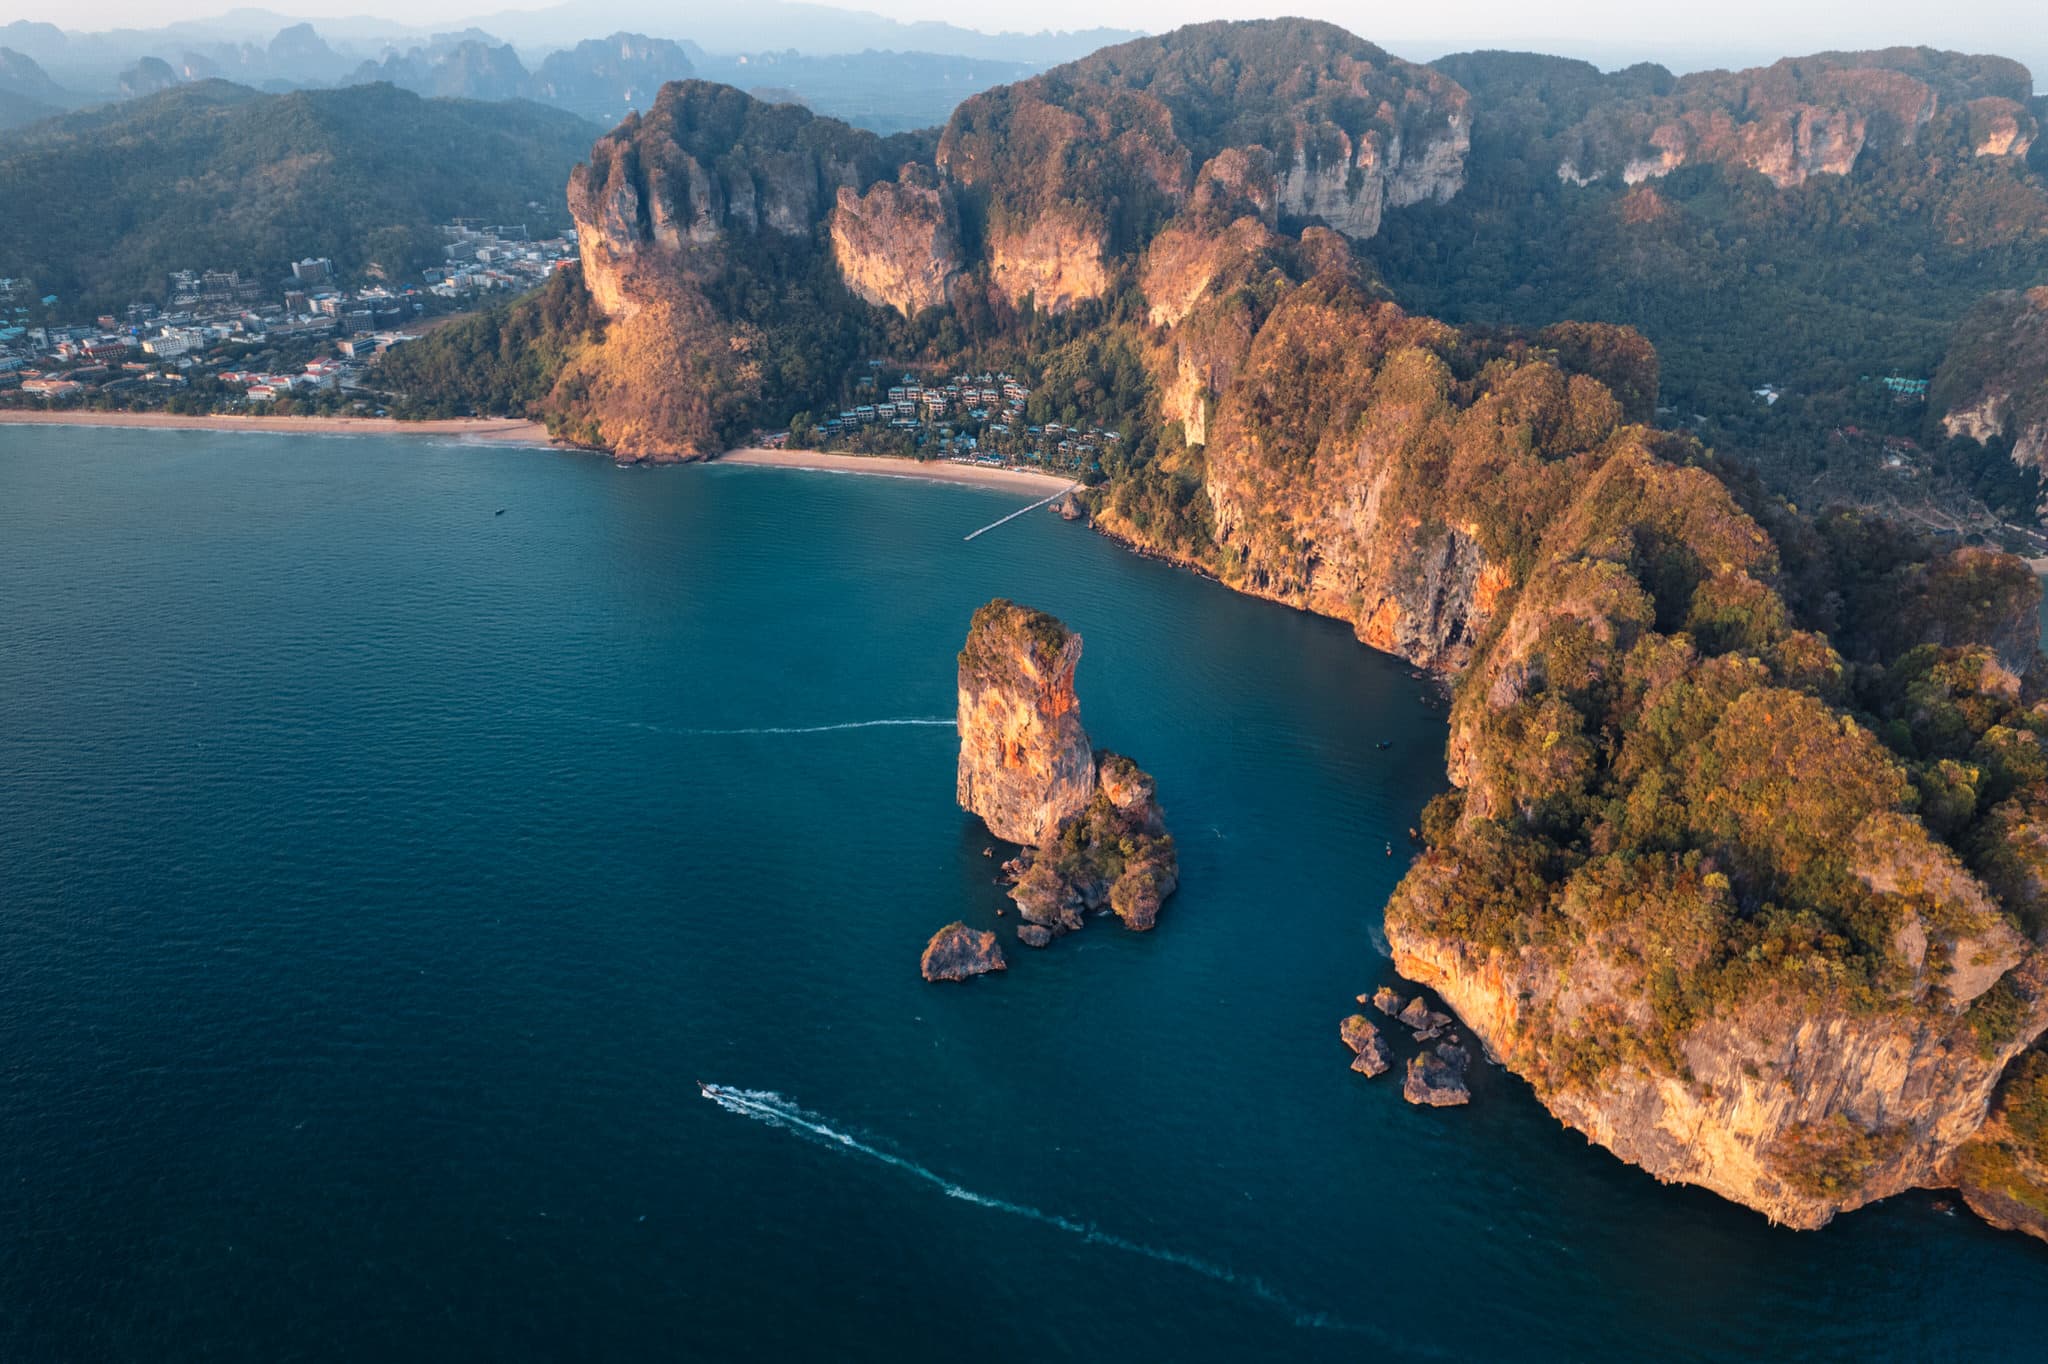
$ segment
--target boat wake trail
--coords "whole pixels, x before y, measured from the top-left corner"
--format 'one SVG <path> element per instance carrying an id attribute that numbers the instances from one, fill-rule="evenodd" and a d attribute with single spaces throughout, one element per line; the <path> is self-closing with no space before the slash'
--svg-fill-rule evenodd
<path id="1" fill-rule="evenodd" d="M 970 1190 L 921 1165 L 833 1128 L 820 1116 L 771 1091 L 757 1091 L 700 1083 L 703 1094 L 727 1111 L 786 1131 L 819 1145 L 881 1164 L 937 1189 L 949 1197 L 1061 1230 L 1092 1244 L 1108 1247 L 1176 1266 L 1244 1292 L 1281 1311 L 1301 1327 L 1363 1332 L 1361 1328 L 1326 1313 L 1304 1308 L 1255 1277 L 1243 1276 L 1223 1265 L 1177 1251 L 1136 1242 L 1067 1217 Z"/>
<path id="2" fill-rule="evenodd" d="M 674 737 L 761 736 L 806 735 L 879 728 L 955 726 L 957 720 L 953 716 L 888 718 L 805 726 L 775 726 L 720 728 L 677 727 L 610 717 L 578 716 L 587 722 L 634 729 Z"/>
<path id="3" fill-rule="evenodd" d="M 957 722 L 953 716 L 879 719 L 810 726 L 730 728 L 722 729 L 699 728 L 671 731 L 677 733 L 700 736 L 760 735 L 800 735 L 875 728 L 942 726 L 952 727 Z"/>

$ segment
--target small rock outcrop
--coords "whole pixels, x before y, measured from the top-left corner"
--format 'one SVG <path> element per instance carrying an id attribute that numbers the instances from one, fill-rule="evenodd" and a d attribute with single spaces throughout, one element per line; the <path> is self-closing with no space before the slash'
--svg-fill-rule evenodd
<path id="1" fill-rule="evenodd" d="M 1411 1104 L 1433 1107 L 1459 1106 L 1470 1103 L 1470 1094 L 1463 1077 L 1464 1066 L 1438 1053 L 1424 1052 L 1410 1059 L 1404 1079 L 1403 1096 Z M 1455 1053 L 1462 1058 L 1463 1052 L 1455 1048 L 1444 1048 Z"/>
<path id="2" fill-rule="evenodd" d="M 998 598 L 976 612 L 959 659 L 959 754 L 957 792 L 961 807 L 980 816 L 996 836 L 1025 845 L 1021 854 L 1003 865 L 1020 912 L 1019 940 L 1036 947 L 1082 926 L 1086 913 L 1109 910 L 1128 928 L 1142 932 L 1154 926 L 1161 904 L 1178 886 L 1178 861 L 1173 840 L 1165 831 L 1153 779 L 1127 757 L 1093 750 L 1080 722 L 1073 680 L 1083 641 L 1052 616 Z"/>
<path id="3" fill-rule="evenodd" d="M 923 978 L 928 981 L 960 981 L 979 975 L 1007 969 L 1007 964 L 993 932 L 974 930 L 957 921 L 939 930 L 929 941 L 922 955 L 920 967 Z"/>
<path id="4" fill-rule="evenodd" d="M 1399 1013 L 1398 1019 L 1413 1031 L 1418 1040 L 1425 1041 L 1432 1040 L 1452 1025 L 1453 1020 L 1447 1015 L 1429 1008 L 1423 998 L 1418 996 Z"/>
<path id="5" fill-rule="evenodd" d="M 1340 1023 L 1340 1037 L 1355 1055 L 1350 1069 L 1369 1077 L 1376 1077 L 1390 1069 L 1393 1061 L 1391 1050 L 1375 1025 L 1361 1014 L 1353 1014 Z"/>

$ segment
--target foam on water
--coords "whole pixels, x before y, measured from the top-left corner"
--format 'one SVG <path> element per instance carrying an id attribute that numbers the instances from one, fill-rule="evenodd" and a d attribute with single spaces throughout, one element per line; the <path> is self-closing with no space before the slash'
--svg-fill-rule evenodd
<path id="1" fill-rule="evenodd" d="M 702 1093 L 725 1110 L 789 1132 L 827 1148 L 872 1160 L 934 1187 L 951 1198 L 1015 1216 L 1072 1234 L 1091 1244 L 1112 1248 L 1180 1267 L 1246 1293 L 1286 1313 L 1297 1326 L 1368 1334 L 1365 1329 L 1322 1311 L 1302 1307 L 1261 1280 L 1197 1256 L 1133 1241 L 1079 1220 L 968 1189 L 911 1160 L 857 1139 L 778 1093 L 702 1083 Z"/>

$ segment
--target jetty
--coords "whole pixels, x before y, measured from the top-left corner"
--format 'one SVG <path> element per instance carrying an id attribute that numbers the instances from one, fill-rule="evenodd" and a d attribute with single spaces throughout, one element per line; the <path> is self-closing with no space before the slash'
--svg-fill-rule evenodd
<path id="1" fill-rule="evenodd" d="M 1065 488 L 973 531 L 963 537 L 963 541 L 969 541 L 1010 521 L 1029 512 L 1049 504 L 1072 492 L 1081 485 L 1076 481 Z"/>

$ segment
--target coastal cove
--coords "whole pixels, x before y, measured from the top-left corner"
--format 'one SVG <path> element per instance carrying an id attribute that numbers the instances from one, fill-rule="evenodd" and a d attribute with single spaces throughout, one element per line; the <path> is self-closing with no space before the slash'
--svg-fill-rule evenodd
<path id="1" fill-rule="evenodd" d="M 1560 1127 L 1512 1076 L 1477 1066 L 1470 1109 L 1427 1113 L 1349 1072 L 1335 1029 L 1357 993 L 1391 981 L 1380 920 L 1421 805 L 1444 786 L 1440 689 L 1332 621 L 1238 595 L 1042 512 L 961 541 L 1041 491 L 716 463 L 662 469 L 414 434 L 298 444 L 279 434 L 5 427 L 0 441 L 0 868 L 6 1248 L 0 1251 L 0 1356 L 140 1357 L 166 1337 L 221 1356 L 448 1354 L 1043 1356 L 1530 1357 L 2028 1357 L 2048 1298 L 2048 1251 L 1907 1195 L 1797 1234 L 1697 1189 L 1665 1188 Z M 1015 950 L 980 828 L 953 805 L 954 658 L 973 608 L 999 594 L 1051 611 L 1081 633 L 1090 736 L 1145 759 L 1181 847 L 1183 885 L 1145 936 L 1094 927 L 1043 952 Z M 925 936 L 953 918 L 1001 934 L 1012 969 L 957 988 L 917 979 Z M 693 1080 L 732 1087 L 731 1103 L 706 1103 Z"/>

